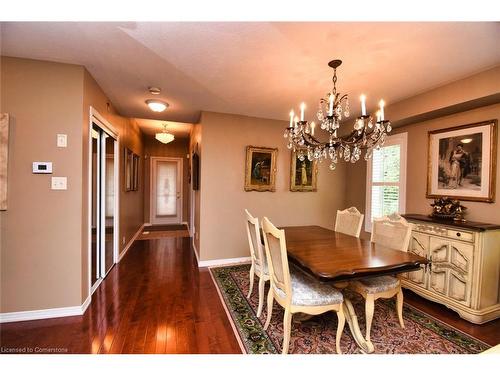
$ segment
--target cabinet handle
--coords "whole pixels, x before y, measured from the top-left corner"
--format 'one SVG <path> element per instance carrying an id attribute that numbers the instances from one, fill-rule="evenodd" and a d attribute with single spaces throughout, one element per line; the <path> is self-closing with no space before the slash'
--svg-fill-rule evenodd
<path id="1" fill-rule="evenodd" d="M 456 235 L 458 237 L 462 236 L 461 235 L 461 233 L 457 232 Z"/>
<path id="2" fill-rule="evenodd" d="M 429 258 L 429 264 L 428 262 L 429 272 L 433 271 L 432 270 L 432 253 Z"/>

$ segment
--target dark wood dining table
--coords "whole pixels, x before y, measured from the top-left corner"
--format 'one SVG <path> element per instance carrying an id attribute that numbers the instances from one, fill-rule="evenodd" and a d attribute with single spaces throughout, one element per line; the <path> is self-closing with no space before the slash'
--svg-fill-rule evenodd
<path id="1" fill-rule="evenodd" d="M 365 277 L 387 275 L 392 275 L 415 270 L 428 263 L 427 259 L 414 254 L 382 246 L 369 241 L 333 231 L 319 226 L 297 226 L 293 227 L 281 227 L 285 232 L 286 242 L 289 261 L 295 264 L 322 282 L 332 282 L 341 288 L 348 285 L 348 281 Z M 356 314 L 350 300 L 344 296 L 344 312 L 354 338 L 361 349 L 369 353 L 374 351 L 373 344 L 365 339 L 359 327 Z"/>

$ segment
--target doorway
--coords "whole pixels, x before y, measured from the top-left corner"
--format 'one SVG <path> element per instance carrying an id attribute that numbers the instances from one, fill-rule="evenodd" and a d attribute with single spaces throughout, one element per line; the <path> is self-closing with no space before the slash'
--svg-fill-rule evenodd
<path id="1" fill-rule="evenodd" d="M 152 225 L 171 224 L 178 224 L 182 223 L 183 200 L 182 193 L 183 190 L 182 181 L 183 162 L 182 158 L 162 157 L 151 157 L 150 176 L 151 176 L 150 187 L 150 221 Z"/>
<path id="2" fill-rule="evenodd" d="M 90 181 L 91 186 L 90 193 L 90 230 L 91 234 L 90 243 L 90 280 L 91 294 L 95 290 L 117 261 L 118 239 L 118 150 L 117 136 L 112 130 L 96 117 L 92 116 L 90 139 L 91 146 Z"/>

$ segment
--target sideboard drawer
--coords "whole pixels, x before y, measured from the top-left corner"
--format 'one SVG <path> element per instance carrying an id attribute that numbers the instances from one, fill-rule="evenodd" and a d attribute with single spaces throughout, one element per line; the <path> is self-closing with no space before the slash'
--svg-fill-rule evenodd
<path id="1" fill-rule="evenodd" d="M 447 236 L 456 240 L 474 242 L 474 233 L 472 232 L 461 231 L 457 230 L 449 229 L 447 231 Z"/>

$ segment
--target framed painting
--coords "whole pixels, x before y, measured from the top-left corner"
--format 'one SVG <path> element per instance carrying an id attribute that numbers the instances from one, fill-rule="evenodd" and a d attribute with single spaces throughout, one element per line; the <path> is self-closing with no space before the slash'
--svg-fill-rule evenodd
<path id="1" fill-rule="evenodd" d="M 267 148 L 263 147 L 247 146 L 246 151 L 245 183 L 244 188 L 245 191 L 275 191 L 276 169 L 277 154 L 278 150 L 277 148 Z"/>
<path id="2" fill-rule="evenodd" d="M 427 198 L 433 198 L 445 196 L 455 199 L 473 201 L 494 202 L 496 175 L 497 119 L 428 132 L 428 163 Z"/>
<path id="3" fill-rule="evenodd" d="M 126 148 L 125 147 L 124 154 L 124 182 L 125 190 L 126 192 L 134 190 L 133 189 L 133 153 L 130 149 Z"/>
<path id="4" fill-rule="evenodd" d="M 137 191 L 139 187 L 139 167 L 140 159 L 139 155 L 133 153 L 132 158 L 132 177 L 131 190 L 133 191 Z"/>
<path id="5" fill-rule="evenodd" d="M 0 210 L 7 210 L 7 181 L 8 173 L 7 175 L 8 161 L 8 149 L 9 141 L 8 143 L 9 133 L 9 115 L 6 113 L 0 113 Z"/>
<path id="6" fill-rule="evenodd" d="M 195 190 L 199 190 L 200 176 L 200 159 L 198 153 L 194 152 L 193 151 L 192 158 L 192 189 Z"/>
<path id="7" fill-rule="evenodd" d="M 310 161 L 306 156 L 299 157 L 296 152 L 292 151 L 291 153 L 290 184 L 290 191 L 309 192 L 313 192 L 317 191 L 317 175 L 318 171 L 317 160 Z"/>

